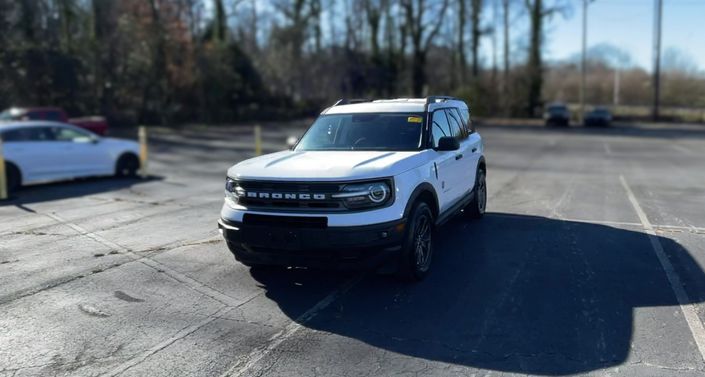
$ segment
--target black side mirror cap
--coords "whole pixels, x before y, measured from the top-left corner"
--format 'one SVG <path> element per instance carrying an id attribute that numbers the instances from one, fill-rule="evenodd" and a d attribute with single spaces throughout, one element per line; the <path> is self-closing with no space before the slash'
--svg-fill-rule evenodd
<path id="1" fill-rule="evenodd" d="M 459 142 L 455 137 L 451 136 L 440 137 L 436 150 L 441 151 L 452 151 L 457 150 L 461 147 L 460 146 Z"/>

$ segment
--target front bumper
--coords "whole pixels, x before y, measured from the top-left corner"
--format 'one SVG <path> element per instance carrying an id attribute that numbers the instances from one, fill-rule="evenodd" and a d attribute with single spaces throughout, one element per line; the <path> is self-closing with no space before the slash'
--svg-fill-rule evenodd
<path id="1" fill-rule="evenodd" d="M 247 265 L 274 265 L 345 268 L 371 268 L 377 266 L 400 251 L 406 224 L 405 219 L 373 225 L 341 227 L 311 227 L 281 223 L 265 224 L 249 224 L 245 222 L 234 222 L 221 218 L 218 222 L 218 226 L 236 259 Z"/>

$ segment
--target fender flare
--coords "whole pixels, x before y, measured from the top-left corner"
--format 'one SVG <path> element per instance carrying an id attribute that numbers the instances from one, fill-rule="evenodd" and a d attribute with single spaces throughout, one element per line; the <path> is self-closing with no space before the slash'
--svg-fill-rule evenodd
<path id="1" fill-rule="evenodd" d="M 439 214 L 439 208 L 438 197 L 434 187 L 428 182 L 422 182 L 413 190 L 406 204 L 404 212 L 404 218 L 408 218 L 409 215 L 412 208 L 412 206 L 421 195 L 427 192 L 433 197 L 433 203 L 430 203 L 435 216 L 437 217 Z"/>
<path id="2" fill-rule="evenodd" d="M 479 169 L 482 165 L 483 169 L 484 167 L 485 175 L 487 174 L 486 161 L 484 155 L 479 158 L 479 159 L 477 168 Z"/>

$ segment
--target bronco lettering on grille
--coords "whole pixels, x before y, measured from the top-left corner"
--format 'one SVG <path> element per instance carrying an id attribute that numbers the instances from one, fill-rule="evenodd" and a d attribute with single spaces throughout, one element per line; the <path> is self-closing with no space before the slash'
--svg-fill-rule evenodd
<path id="1" fill-rule="evenodd" d="M 292 200 L 326 200 L 326 194 L 294 193 L 287 193 L 265 192 L 257 192 L 249 191 L 244 194 L 247 198 L 265 199 Z"/>

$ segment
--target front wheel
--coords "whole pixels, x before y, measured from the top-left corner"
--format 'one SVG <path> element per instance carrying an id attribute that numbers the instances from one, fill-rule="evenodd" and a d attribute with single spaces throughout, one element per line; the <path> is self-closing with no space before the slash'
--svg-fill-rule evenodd
<path id="1" fill-rule="evenodd" d="M 140 167 L 140 162 L 138 157 L 133 154 L 123 154 L 118 160 L 116 164 L 116 173 L 115 171 L 117 177 L 129 177 L 131 178 L 136 176 L 138 171 Z"/>
<path id="2" fill-rule="evenodd" d="M 403 243 L 397 272 L 397 276 L 402 279 L 408 281 L 420 281 L 427 275 L 430 268 L 433 254 L 432 239 L 432 235 L 434 222 L 433 215 L 429 206 L 424 202 L 419 202 L 414 207 L 408 220 L 406 233 Z"/>
<path id="3" fill-rule="evenodd" d="M 482 218 L 486 210 L 487 194 L 486 177 L 484 169 L 477 169 L 475 186 L 472 194 L 473 196 L 470 203 L 464 208 L 464 212 L 469 218 L 476 219 Z"/>

